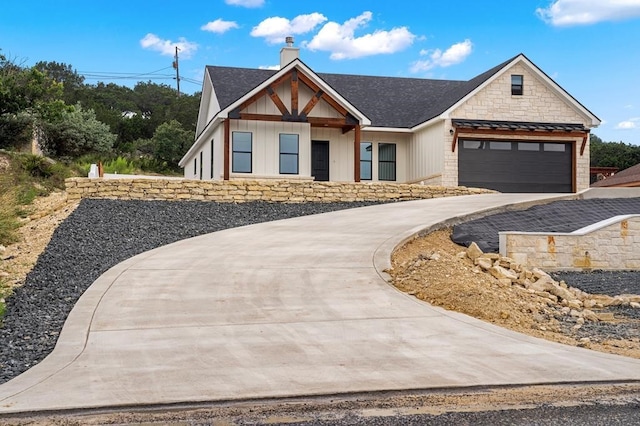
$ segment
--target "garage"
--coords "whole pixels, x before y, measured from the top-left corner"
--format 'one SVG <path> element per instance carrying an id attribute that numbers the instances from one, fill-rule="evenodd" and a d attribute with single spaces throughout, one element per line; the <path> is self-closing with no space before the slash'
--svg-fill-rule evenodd
<path id="1" fill-rule="evenodd" d="M 503 192 L 513 192 L 562 193 L 573 192 L 573 171 L 574 143 L 522 140 L 493 140 L 469 138 L 460 138 L 458 142 L 458 174 L 459 185 L 471 187 L 487 188 Z"/>

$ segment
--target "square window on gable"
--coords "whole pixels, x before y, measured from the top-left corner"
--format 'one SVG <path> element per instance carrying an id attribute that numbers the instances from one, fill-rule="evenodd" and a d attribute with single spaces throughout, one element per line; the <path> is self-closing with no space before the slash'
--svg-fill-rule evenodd
<path id="1" fill-rule="evenodd" d="M 511 94 L 514 95 L 523 95 L 523 75 L 511 75 Z"/>

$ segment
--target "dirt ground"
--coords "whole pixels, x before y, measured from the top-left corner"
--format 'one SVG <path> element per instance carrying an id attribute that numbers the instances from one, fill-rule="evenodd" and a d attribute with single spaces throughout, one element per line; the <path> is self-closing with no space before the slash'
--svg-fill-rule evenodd
<path id="1" fill-rule="evenodd" d="M 433 305 L 466 314 L 502 327 L 533 336 L 553 341 L 636 358 L 640 358 L 640 339 L 622 339 L 609 335 L 591 339 L 587 342 L 578 337 L 571 327 L 563 326 L 562 306 L 548 299 L 536 295 L 517 285 L 506 285 L 486 272 L 479 270 L 466 255 L 466 248 L 453 243 L 450 238 L 451 230 L 447 228 L 413 240 L 397 250 L 392 257 L 392 270 L 388 271 L 393 279 L 393 283 L 397 288 Z M 638 327 L 637 321 L 630 321 L 628 327 Z M 614 322 L 622 321 L 618 317 Z"/>
<path id="2" fill-rule="evenodd" d="M 36 198 L 31 206 L 27 206 L 31 214 L 22 220 L 22 225 L 19 229 L 19 242 L 4 247 L 0 246 L 0 280 L 10 287 L 15 287 L 24 283 L 26 276 L 36 263 L 38 257 L 45 249 L 58 225 L 72 213 L 77 206 L 79 202 L 68 202 L 66 192 L 53 192 L 49 196 Z"/>

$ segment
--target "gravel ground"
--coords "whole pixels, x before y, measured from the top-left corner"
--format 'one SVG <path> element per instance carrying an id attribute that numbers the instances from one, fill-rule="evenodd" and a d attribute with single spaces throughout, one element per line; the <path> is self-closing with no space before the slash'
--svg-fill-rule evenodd
<path id="1" fill-rule="evenodd" d="M 475 241 L 484 252 L 499 252 L 499 231 L 546 232 L 570 232 L 617 215 L 640 213 L 640 198 L 617 198 L 609 199 L 567 200 L 534 206 L 524 211 L 511 211 L 492 215 L 455 226 L 452 237 L 454 242 L 466 246 Z"/>
<path id="2" fill-rule="evenodd" d="M 45 358 L 53 349 L 66 318 L 80 296 L 100 275 L 113 266 L 137 254 L 180 240 L 220 230 L 257 223 L 369 205 L 376 203 L 321 203 L 287 204 L 256 202 L 239 204 L 189 201 L 185 202 L 94 200 L 83 200 L 78 207 L 56 230 L 50 242 L 27 277 L 24 285 L 16 289 L 14 295 L 7 300 L 7 308 L 0 334 L 0 384 L 22 373 Z"/>

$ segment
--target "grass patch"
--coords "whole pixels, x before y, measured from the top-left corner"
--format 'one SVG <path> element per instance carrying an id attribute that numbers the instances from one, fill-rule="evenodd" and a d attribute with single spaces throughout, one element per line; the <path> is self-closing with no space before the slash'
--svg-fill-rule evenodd
<path id="1" fill-rule="evenodd" d="M 16 242 L 18 237 L 16 232 L 20 225 L 19 219 L 26 217 L 31 213 L 30 206 L 37 197 L 47 195 L 52 191 L 58 189 L 64 189 L 64 180 L 73 174 L 72 170 L 65 165 L 43 157 L 0 150 L 0 245 L 6 245 Z"/>

